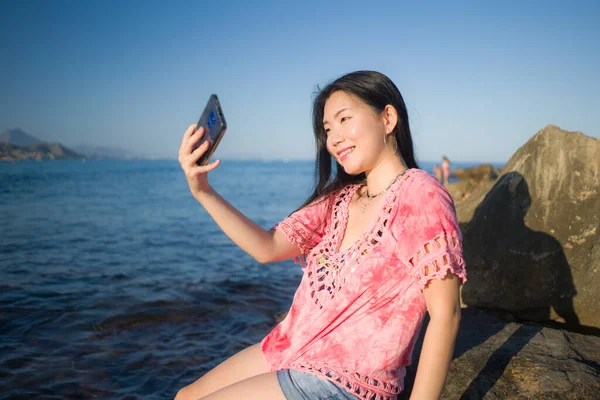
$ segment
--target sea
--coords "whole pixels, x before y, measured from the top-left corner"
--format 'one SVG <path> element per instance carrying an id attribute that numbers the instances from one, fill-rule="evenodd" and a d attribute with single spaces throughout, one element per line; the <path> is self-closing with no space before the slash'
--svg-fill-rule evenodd
<path id="1" fill-rule="evenodd" d="M 0 399 L 171 399 L 180 389 L 238 351 L 261 340 L 276 325 L 279 317 L 288 310 L 302 273 L 291 260 L 261 265 L 236 246 L 219 228 L 191 194 L 182 171 L 176 160 L 56 160 L 52 161 L 22 161 L 0 163 Z M 226 161 L 208 176 L 210 183 L 225 199 L 266 230 L 303 204 L 314 186 L 314 163 L 309 161 Z M 421 168 L 432 172 L 433 163 L 421 163 Z M 465 163 L 452 166 L 467 167 L 475 163 Z"/>

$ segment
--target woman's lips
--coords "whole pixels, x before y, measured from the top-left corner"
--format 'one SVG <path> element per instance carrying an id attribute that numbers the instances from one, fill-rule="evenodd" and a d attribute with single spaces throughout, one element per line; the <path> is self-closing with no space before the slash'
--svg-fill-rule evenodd
<path id="1" fill-rule="evenodd" d="M 347 148 L 339 152 L 338 155 L 340 161 L 344 161 L 353 151 L 355 147 L 353 146 L 348 148 Z"/>

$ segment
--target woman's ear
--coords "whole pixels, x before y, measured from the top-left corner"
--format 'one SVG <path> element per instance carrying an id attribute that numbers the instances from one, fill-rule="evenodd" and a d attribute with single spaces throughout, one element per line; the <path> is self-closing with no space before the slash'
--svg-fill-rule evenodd
<path id="1" fill-rule="evenodd" d="M 385 134 L 391 134 L 394 130 L 398 122 L 398 115 L 397 111 L 394 106 L 389 104 L 384 107 L 383 114 L 383 120 L 385 127 Z"/>

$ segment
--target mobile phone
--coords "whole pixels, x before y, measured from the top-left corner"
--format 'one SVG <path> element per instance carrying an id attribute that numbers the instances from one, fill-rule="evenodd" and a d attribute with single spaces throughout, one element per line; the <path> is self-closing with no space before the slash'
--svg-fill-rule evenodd
<path id="1" fill-rule="evenodd" d="M 205 128 L 205 132 L 199 142 L 193 147 L 195 149 L 208 140 L 209 142 L 209 146 L 207 150 L 197 161 L 197 165 L 206 165 L 217 147 L 227 128 L 227 126 L 219 100 L 216 94 L 212 94 L 209 99 L 204 110 L 201 115 L 196 128 L 198 130 L 201 126 Z"/>

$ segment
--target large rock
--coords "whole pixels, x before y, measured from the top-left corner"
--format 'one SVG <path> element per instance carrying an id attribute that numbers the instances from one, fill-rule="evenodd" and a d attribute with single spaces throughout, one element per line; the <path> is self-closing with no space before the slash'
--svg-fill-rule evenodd
<path id="1" fill-rule="evenodd" d="M 600 399 L 600 337 L 584 335 L 540 326 L 505 322 L 496 317 L 474 309 L 463 309 L 461 325 L 456 344 L 453 359 L 441 398 L 447 400 L 494 399 L 528 400 L 535 399 L 543 400 L 550 399 Z M 415 350 L 413 364 L 407 371 L 406 388 L 398 398 L 404 400 L 409 398 L 413 383 L 425 329 L 423 329 Z"/>
<path id="2" fill-rule="evenodd" d="M 490 164 L 484 164 L 471 168 L 454 169 L 452 173 L 458 178 L 458 182 L 451 183 L 446 186 L 447 189 L 455 201 L 461 201 L 469 198 L 474 190 L 484 186 L 499 177 L 500 170 L 494 167 Z"/>
<path id="3" fill-rule="evenodd" d="M 518 319 L 538 321 L 553 319 L 574 328 L 582 326 L 600 327 L 600 298 L 597 294 L 600 285 L 600 141 L 577 132 L 568 132 L 553 126 L 548 126 L 539 132 L 513 155 L 496 181 L 474 191 L 468 199 L 456 205 L 464 237 L 464 253 L 468 268 L 468 281 L 462 291 L 462 301 L 468 305 L 482 308 L 508 311 Z"/>
<path id="4" fill-rule="evenodd" d="M 466 181 L 461 181 L 447 184 L 446 188 L 454 200 L 456 202 L 464 200 L 469 198 L 474 190 L 478 187 L 473 182 L 469 180 L 464 180 Z"/>
<path id="5" fill-rule="evenodd" d="M 499 175 L 499 170 L 490 164 L 482 164 L 476 167 L 468 168 L 455 169 L 451 172 L 461 181 L 470 181 L 475 184 L 479 184 L 487 181 L 496 179 Z"/>

